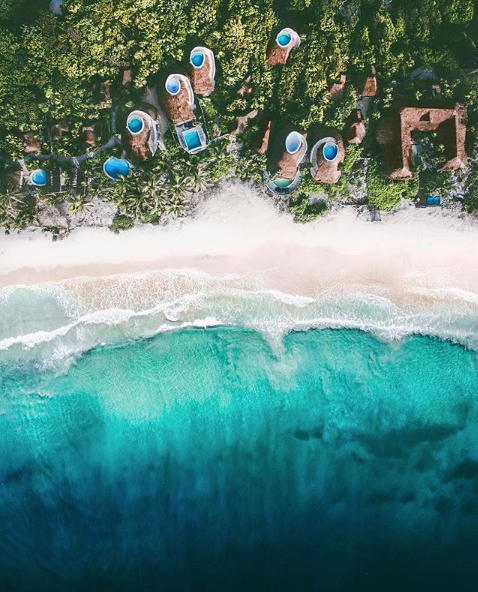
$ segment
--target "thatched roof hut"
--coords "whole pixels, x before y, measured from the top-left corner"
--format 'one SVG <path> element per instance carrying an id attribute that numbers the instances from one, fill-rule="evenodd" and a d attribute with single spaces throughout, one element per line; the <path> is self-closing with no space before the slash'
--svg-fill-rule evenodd
<path id="1" fill-rule="evenodd" d="M 61 120 L 50 127 L 50 132 L 52 141 L 59 141 L 64 134 L 69 131 L 69 126 L 67 120 Z"/>
<path id="2" fill-rule="evenodd" d="M 354 109 L 349 117 L 346 122 L 345 129 L 345 138 L 348 143 L 357 145 L 362 142 L 366 134 L 366 128 L 362 113 L 360 109 Z"/>
<path id="3" fill-rule="evenodd" d="M 215 88 L 215 74 L 216 70 L 214 54 L 210 49 L 198 46 L 193 49 L 190 54 L 190 61 L 188 74 L 194 91 L 197 95 L 204 96 L 209 96 Z"/>
<path id="4" fill-rule="evenodd" d="M 262 155 L 266 153 L 268 149 L 271 134 L 273 126 L 273 120 L 265 120 L 261 126 L 261 131 L 258 143 L 257 149 L 257 153 Z"/>
<path id="5" fill-rule="evenodd" d="M 321 138 L 313 145 L 310 156 L 310 160 L 312 165 L 310 172 L 313 179 L 317 182 L 328 184 L 333 184 L 337 183 L 341 176 L 341 171 L 338 167 L 343 163 L 345 156 L 345 150 L 342 137 L 339 132 L 335 131 L 326 136 Z"/>
<path id="6" fill-rule="evenodd" d="M 236 116 L 235 120 L 236 126 L 230 133 L 234 136 L 242 135 L 248 127 L 250 122 L 257 117 L 259 113 L 259 109 L 254 109 L 244 115 L 240 116 Z"/>
<path id="7" fill-rule="evenodd" d="M 445 156 L 446 160 L 442 169 L 454 170 L 465 166 L 467 161 L 465 146 L 467 123 L 467 113 L 466 108 L 463 104 L 457 103 L 454 108 L 414 107 L 404 107 L 397 113 L 383 122 L 377 135 L 377 139 L 383 148 L 385 167 L 390 178 L 396 180 L 409 179 L 413 177 L 412 133 L 416 131 L 423 132 L 437 132 L 438 140 L 445 148 Z"/>
<path id="8" fill-rule="evenodd" d="M 123 145 L 132 158 L 143 162 L 152 158 L 156 152 L 159 140 L 159 133 L 157 124 L 159 117 L 157 109 L 152 105 L 148 103 L 141 103 L 138 107 L 129 114 L 127 120 L 122 136 Z"/>
<path id="9" fill-rule="evenodd" d="M 125 60 L 122 65 L 122 74 L 121 85 L 124 87 L 129 87 L 132 85 L 134 77 L 134 73 L 133 69 L 129 60 Z"/>
<path id="10" fill-rule="evenodd" d="M 272 66 L 281 65 L 285 65 L 293 49 L 299 47 L 301 41 L 299 35 L 293 30 L 289 28 L 284 28 L 279 33 L 273 42 L 269 46 L 267 61 Z"/>
<path id="11" fill-rule="evenodd" d="M 175 74 L 168 77 L 165 84 L 165 89 L 161 96 L 162 105 L 169 119 L 175 124 L 181 124 L 195 119 L 194 108 L 194 94 L 189 79 L 183 75 L 179 74 Z"/>
<path id="12" fill-rule="evenodd" d="M 376 68 L 374 65 L 372 65 L 368 74 L 362 76 L 362 88 L 361 97 L 375 97 L 378 93 L 378 84 Z"/>
<path id="13" fill-rule="evenodd" d="M 105 82 L 101 82 L 99 89 L 99 93 L 100 97 L 99 104 L 98 106 L 100 110 L 104 110 L 112 108 L 112 103 L 111 84 Z"/>
<path id="14" fill-rule="evenodd" d="M 281 178 L 291 181 L 295 179 L 300 164 L 304 158 L 307 151 L 307 145 L 306 136 L 302 134 L 289 125 L 282 126 L 274 126 L 268 148 L 267 155 L 267 169 L 271 176 L 277 175 Z"/>
<path id="15" fill-rule="evenodd" d="M 83 126 L 81 132 L 82 130 L 82 135 L 84 143 L 87 148 L 94 148 L 97 144 L 97 138 L 99 134 L 100 128 L 100 123 L 98 122 L 91 123 L 93 124 Z"/>

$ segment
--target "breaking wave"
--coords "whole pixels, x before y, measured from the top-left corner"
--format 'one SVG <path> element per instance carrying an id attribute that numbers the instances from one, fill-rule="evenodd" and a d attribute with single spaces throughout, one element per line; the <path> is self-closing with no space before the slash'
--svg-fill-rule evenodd
<path id="1" fill-rule="evenodd" d="M 194 270 L 167 270 L 99 278 L 79 278 L 58 283 L 0 288 L 0 363 L 19 363 L 31 361 L 45 368 L 69 362 L 82 353 L 97 346 L 123 343 L 132 340 L 153 336 L 161 332 L 191 327 L 203 328 L 220 325 L 236 325 L 261 332 L 275 348 L 280 348 L 283 336 L 292 331 L 332 328 L 357 329 L 368 332 L 381 339 L 391 341 L 414 335 L 436 336 L 478 350 L 478 297 L 475 293 L 453 288 L 429 288 L 416 276 L 393 288 L 377 284 L 339 284 L 309 288 L 306 294 L 294 294 L 274 288 L 264 271 L 218 277 Z"/>

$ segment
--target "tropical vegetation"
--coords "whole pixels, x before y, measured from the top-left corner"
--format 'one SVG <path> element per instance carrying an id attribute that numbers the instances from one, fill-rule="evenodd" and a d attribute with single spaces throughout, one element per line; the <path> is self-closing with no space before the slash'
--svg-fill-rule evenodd
<path id="1" fill-rule="evenodd" d="M 364 201 L 378 208 L 391 209 L 403 198 L 416 196 L 417 182 L 391 182 L 384 177 L 374 131 L 378 121 L 387 113 L 396 94 L 418 100 L 424 91 L 411 73 L 434 70 L 446 98 L 467 103 L 469 115 L 468 151 L 473 159 L 461 183 L 469 211 L 475 208 L 478 122 L 478 75 L 471 73 L 478 68 L 478 15 L 472 0 L 217 0 L 64 0 L 61 17 L 48 10 L 48 0 L 0 0 L 0 158 L 6 171 L 12 159 L 24 158 L 22 135 L 30 131 L 38 136 L 43 154 L 74 155 L 86 152 L 80 128 L 89 122 L 99 122 L 99 143 L 111 137 L 111 110 L 101 108 L 101 84 L 111 85 L 113 107 L 120 110 L 139 101 L 146 87 L 161 84 L 167 74 L 184 69 L 190 49 L 199 43 L 213 49 L 218 67 L 214 94 L 200 101 L 209 136 L 225 134 L 233 128 L 235 117 L 257 109 L 262 113 L 234 147 L 226 139 L 215 142 L 204 152 L 194 156 L 182 152 L 172 138 L 167 138 L 167 151 L 159 151 L 153 160 L 120 183 L 110 182 L 101 172 L 104 153 L 83 165 L 94 180 L 86 193 L 73 186 L 60 198 L 67 201 L 71 212 L 83 210 L 97 195 L 118 205 L 116 228 L 125 228 L 135 219 L 156 223 L 188 212 L 195 199 L 185 199 L 230 174 L 253 181 L 260 181 L 265 159 L 254 151 L 261 118 L 285 120 L 306 131 L 313 123 L 342 129 L 360 93 L 360 76 L 375 63 L 381 91 L 368 112 L 368 134 L 361 147 L 348 148 L 341 181 L 335 186 L 318 186 L 306 177 L 289 204 L 298 219 L 311 219 L 343 200 L 352 204 L 360 174 L 369 190 Z M 31 224 L 43 200 L 54 199 L 40 190 L 21 196 L 4 187 L 0 195 L 0 223 L 13 227 Z M 268 45 L 284 25 L 299 31 L 302 43 L 283 67 L 270 67 L 265 58 Z M 329 90 L 344 72 L 348 80 L 342 101 L 332 101 Z M 428 173 L 426 182 L 436 191 L 454 180 L 450 175 Z M 69 130 L 54 142 L 49 131 L 59 121 L 67 121 Z M 125 66 L 133 69 L 132 85 L 120 84 Z M 252 92 L 240 92 L 247 80 Z M 27 167 L 37 166 L 26 159 Z"/>

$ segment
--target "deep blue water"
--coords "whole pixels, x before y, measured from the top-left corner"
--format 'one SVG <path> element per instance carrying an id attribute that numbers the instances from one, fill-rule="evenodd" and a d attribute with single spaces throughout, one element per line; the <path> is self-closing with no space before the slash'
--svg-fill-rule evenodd
<path id="1" fill-rule="evenodd" d="M 405 592 L 477 590 L 478 560 L 478 354 L 435 338 L 416 337 L 388 344 L 355 330 L 293 332 L 284 338 L 284 352 L 274 352 L 260 334 L 238 328 L 212 328 L 205 330 L 186 329 L 120 345 L 92 349 L 62 373 L 35 370 L 28 362 L 0 366 L 0 588 L 1 592 L 109 591 L 369 591 Z"/>

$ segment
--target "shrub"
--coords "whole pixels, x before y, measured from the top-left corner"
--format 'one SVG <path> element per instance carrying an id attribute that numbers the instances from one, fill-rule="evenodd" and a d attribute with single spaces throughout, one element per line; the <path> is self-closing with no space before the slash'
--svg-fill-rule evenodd
<path id="1" fill-rule="evenodd" d="M 297 197 L 291 198 L 289 206 L 295 220 L 299 222 L 305 222 L 314 220 L 326 214 L 328 210 L 328 205 L 323 199 L 312 201 L 308 193 L 300 192 Z"/>
<path id="2" fill-rule="evenodd" d="M 399 205 L 402 198 L 409 199 L 415 198 L 418 192 L 418 173 L 411 181 L 393 181 L 387 178 L 376 162 L 372 161 L 369 165 L 367 172 L 367 181 L 368 203 L 382 210 L 390 210 Z"/>
<path id="3" fill-rule="evenodd" d="M 110 231 L 111 230 L 116 233 L 120 232 L 122 230 L 126 230 L 131 228 L 135 225 L 133 219 L 126 215 L 122 214 L 117 214 L 114 218 L 110 227 Z"/>

